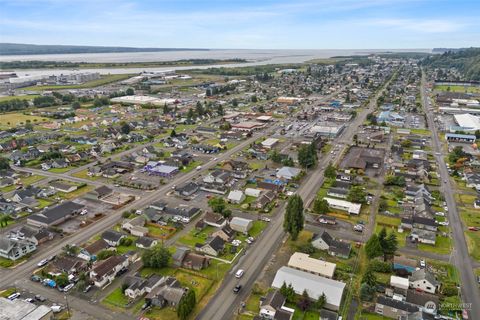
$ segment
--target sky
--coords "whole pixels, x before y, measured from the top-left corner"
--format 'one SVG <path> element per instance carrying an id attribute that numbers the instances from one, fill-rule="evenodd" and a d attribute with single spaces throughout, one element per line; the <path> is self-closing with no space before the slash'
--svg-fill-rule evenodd
<path id="1" fill-rule="evenodd" d="M 480 46 L 480 0 L 276 0 L 48 0 L 0 0 L 0 42 L 22 43 L 179 48 L 272 49 L 396 49 Z"/>

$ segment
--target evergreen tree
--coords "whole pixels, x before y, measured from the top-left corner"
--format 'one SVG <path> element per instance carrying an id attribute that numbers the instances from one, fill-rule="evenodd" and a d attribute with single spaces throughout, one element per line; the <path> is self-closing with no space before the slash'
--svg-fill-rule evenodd
<path id="1" fill-rule="evenodd" d="M 183 320 L 187 319 L 195 307 L 196 303 L 196 300 L 195 291 L 191 289 L 180 299 L 177 309 L 177 315 L 179 319 Z"/>
<path id="2" fill-rule="evenodd" d="M 317 300 L 315 304 L 315 307 L 320 310 L 324 308 L 327 301 L 327 297 L 326 297 L 325 293 L 322 293 L 322 294 Z"/>
<path id="3" fill-rule="evenodd" d="M 329 163 L 325 170 L 324 175 L 327 179 L 328 178 L 332 179 L 336 177 L 336 168 L 330 163 Z"/>
<path id="4" fill-rule="evenodd" d="M 329 206 L 328 201 L 319 197 L 317 197 L 314 202 L 313 211 L 316 213 L 321 214 L 325 214 L 329 212 Z"/>
<path id="5" fill-rule="evenodd" d="M 384 255 L 383 254 L 383 252 L 382 247 L 379 241 L 377 234 L 373 234 L 370 238 L 365 245 L 365 250 L 368 258 L 370 259 Z"/>
<path id="6" fill-rule="evenodd" d="M 168 106 L 166 102 L 163 107 L 163 114 L 165 115 L 169 113 L 170 112 L 170 108 Z"/>
<path id="7" fill-rule="evenodd" d="M 362 278 L 361 283 L 365 283 L 372 287 L 376 286 L 377 279 L 373 271 L 369 266 Z"/>
<path id="8" fill-rule="evenodd" d="M 285 218 L 283 226 L 285 231 L 291 235 L 292 240 L 296 240 L 300 231 L 303 230 L 304 220 L 304 215 L 303 200 L 299 195 L 295 194 L 290 197 L 286 209 Z"/>
<path id="9" fill-rule="evenodd" d="M 298 307 L 303 311 L 305 312 L 306 311 L 310 308 L 311 304 L 311 301 L 307 291 L 305 290 L 304 290 L 301 297 L 300 298 L 298 303 Z"/>

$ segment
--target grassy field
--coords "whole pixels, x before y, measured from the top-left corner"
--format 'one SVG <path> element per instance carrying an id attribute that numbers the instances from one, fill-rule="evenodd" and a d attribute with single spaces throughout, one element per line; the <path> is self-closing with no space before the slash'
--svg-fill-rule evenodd
<path id="1" fill-rule="evenodd" d="M 37 116 L 25 115 L 21 113 L 3 113 L 5 114 L 0 114 L 0 127 L 5 127 L 7 128 L 14 127 L 21 124 L 25 124 L 27 120 L 29 120 L 34 124 L 38 122 L 46 121 L 48 119 L 42 118 Z"/>
<path id="2" fill-rule="evenodd" d="M 53 90 L 72 89 L 91 88 L 100 86 L 119 81 L 127 79 L 134 75 L 130 74 L 114 74 L 110 75 L 105 75 L 100 78 L 96 80 L 88 81 L 84 83 L 76 85 L 56 85 L 34 86 L 24 88 L 24 90 L 38 91 L 45 90 Z"/>
<path id="3" fill-rule="evenodd" d="M 79 178 L 92 180 L 94 181 L 101 177 L 99 176 L 90 176 L 87 174 L 88 170 L 86 169 L 81 171 L 80 171 L 73 174 L 72 175 Z"/>
<path id="4" fill-rule="evenodd" d="M 449 254 L 451 251 L 451 240 L 449 237 L 437 236 L 436 238 L 436 242 L 435 246 L 434 246 L 427 244 L 418 244 L 418 249 L 423 251 L 435 253 L 440 254 Z"/>
<path id="5" fill-rule="evenodd" d="M 435 86 L 434 90 L 445 91 L 455 92 L 468 93 L 480 93 L 480 87 L 476 86 L 463 86 L 459 85 L 455 86 L 442 85 L 438 85 L 436 86 Z"/>
<path id="6" fill-rule="evenodd" d="M 102 304 L 110 305 L 116 307 L 125 307 L 129 301 L 129 300 L 122 292 L 122 291 L 121 287 L 120 287 L 116 289 L 102 301 Z"/>
<path id="7" fill-rule="evenodd" d="M 468 248 L 470 254 L 475 260 L 480 261 L 480 231 L 471 231 L 467 229 L 465 232 L 466 240 Z M 469 210 L 460 208 L 460 215 L 466 227 L 475 226 L 480 228 L 480 215 L 477 211 L 473 209 Z"/>
<path id="8" fill-rule="evenodd" d="M 3 102 L 17 99 L 22 100 L 32 100 L 35 98 L 41 96 L 39 95 L 26 95 L 24 96 L 4 96 L 0 97 L 0 102 Z"/>

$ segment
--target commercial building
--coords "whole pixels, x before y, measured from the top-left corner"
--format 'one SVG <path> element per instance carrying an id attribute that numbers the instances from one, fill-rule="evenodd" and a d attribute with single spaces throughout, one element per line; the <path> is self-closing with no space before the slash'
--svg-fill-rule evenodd
<path id="1" fill-rule="evenodd" d="M 125 96 L 113 98 L 110 100 L 111 102 L 120 103 L 136 104 L 140 105 L 151 104 L 162 106 L 166 104 L 169 105 L 174 104 L 176 100 L 174 99 L 161 99 L 154 97 L 148 96 L 133 95 L 129 96 Z"/>
<path id="2" fill-rule="evenodd" d="M 262 142 L 261 141 L 262 146 L 268 149 L 272 149 L 277 143 L 279 140 L 275 138 L 267 138 L 267 139 Z"/>
<path id="3" fill-rule="evenodd" d="M 311 127 L 310 129 L 310 133 L 318 134 L 319 135 L 324 137 L 333 138 L 338 137 L 345 127 L 346 126 L 342 124 L 340 125 L 324 124 L 320 124 L 322 125 L 316 125 Z"/>
<path id="4" fill-rule="evenodd" d="M 450 133 L 446 133 L 445 136 L 446 140 L 449 142 L 471 143 L 474 143 L 476 140 L 476 136 L 474 135 L 460 134 Z"/>
<path id="5" fill-rule="evenodd" d="M 236 131 L 251 132 L 262 128 L 266 125 L 264 123 L 252 121 L 251 122 L 247 121 L 243 122 L 232 124 L 232 130 Z"/>
<path id="6" fill-rule="evenodd" d="M 52 309 L 44 305 L 38 305 L 24 301 L 23 299 L 19 299 L 11 300 L 4 298 L 0 298 L 0 319 L 11 320 L 47 320 L 54 319 L 54 317 Z"/>
<path id="7" fill-rule="evenodd" d="M 316 275 L 289 267 L 284 266 L 278 270 L 272 283 L 272 288 L 280 289 L 284 283 L 292 286 L 296 294 L 301 295 L 305 290 L 313 300 L 317 300 L 323 294 L 328 297 L 325 306 L 325 308 L 337 311 L 339 310 L 342 297 L 345 286 L 345 283 Z"/>
<path id="8" fill-rule="evenodd" d="M 299 252 L 295 252 L 290 258 L 288 264 L 289 267 L 293 268 L 328 278 L 333 278 L 336 267 L 336 264 L 324 261 L 318 259 L 312 258 L 307 254 Z"/>
<path id="9" fill-rule="evenodd" d="M 455 114 L 454 117 L 455 122 L 461 127 L 462 131 L 469 132 L 475 132 L 476 130 L 480 130 L 480 118 L 477 116 L 467 113 L 463 114 Z"/>
<path id="10" fill-rule="evenodd" d="M 361 204 L 349 202 L 349 201 L 330 198 L 325 197 L 324 199 L 328 202 L 329 207 L 332 208 L 348 212 L 350 214 L 359 214 L 361 209 Z"/>
<path id="11" fill-rule="evenodd" d="M 69 201 L 67 201 L 55 207 L 48 209 L 36 214 L 32 215 L 27 218 L 27 224 L 39 227 L 48 227 L 57 225 L 73 217 L 79 213 L 84 207 L 83 205 Z"/>

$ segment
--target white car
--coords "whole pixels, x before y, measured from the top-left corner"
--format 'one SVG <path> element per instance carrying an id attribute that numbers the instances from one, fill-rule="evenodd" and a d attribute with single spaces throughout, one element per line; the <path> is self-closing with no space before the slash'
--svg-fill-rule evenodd
<path id="1" fill-rule="evenodd" d="M 448 226 L 449 224 L 449 222 L 447 221 L 442 221 L 438 222 L 438 224 L 444 226 Z"/>
<path id="2" fill-rule="evenodd" d="M 445 205 L 444 210 L 448 212 L 448 207 L 446 206 Z"/>
<path id="3" fill-rule="evenodd" d="M 260 219 L 266 222 L 270 222 L 271 220 L 271 219 L 267 217 L 263 217 Z"/>
<path id="4" fill-rule="evenodd" d="M 242 269 L 240 269 L 236 272 L 235 277 L 237 278 L 241 278 L 243 276 L 244 272 L 244 270 Z"/>
<path id="5" fill-rule="evenodd" d="M 48 263 L 48 259 L 44 259 L 42 260 L 38 263 L 37 264 L 38 267 L 42 267 L 44 266 Z"/>
<path id="6" fill-rule="evenodd" d="M 7 297 L 7 299 L 12 301 L 16 299 L 20 296 L 20 293 L 16 292 L 12 294 Z"/>
<path id="7" fill-rule="evenodd" d="M 80 215 L 85 215 L 89 212 L 88 211 L 87 209 L 83 209 L 80 213 Z"/>
<path id="8" fill-rule="evenodd" d="M 62 289 L 64 290 L 62 291 L 67 292 L 74 287 L 75 284 L 73 283 L 71 283 L 69 284 Z"/>
<path id="9" fill-rule="evenodd" d="M 445 213 L 443 212 L 436 212 L 435 215 L 438 216 L 444 217 L 445 215 Z"/>
<path id="10" fill-rule="evenodd" d="M 219 159 L 216 157 L 212 159 L 214 160 L 212 161 L 217 161 Z"/>
<path id="11" fill-rule="evenodd" d="M 423 260 L 420 260 L 420 266 L 421 268 L 425 268 L 426 267 L 426 263 L 425 260 L 421 259 Z"/>

